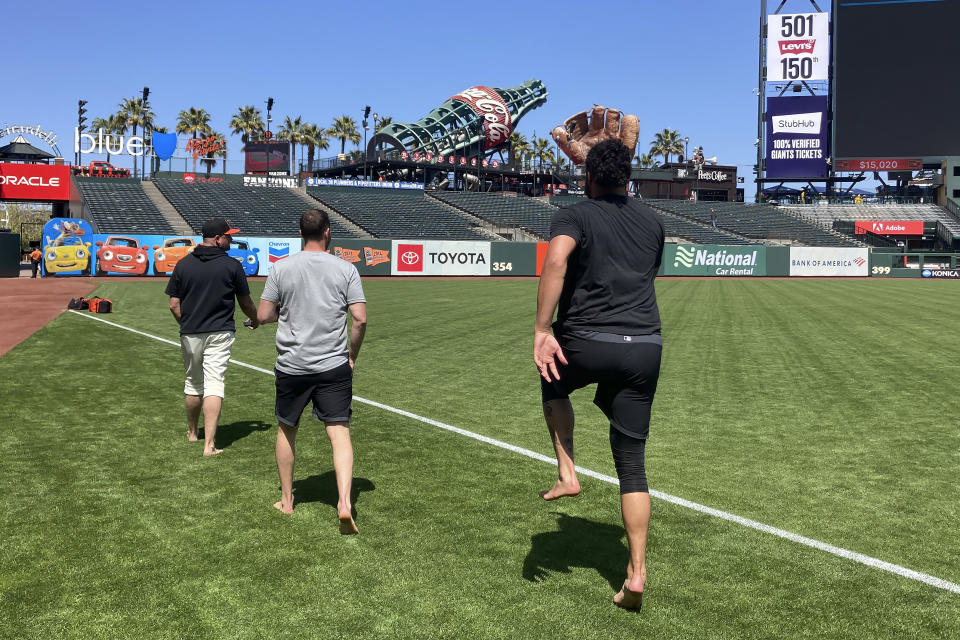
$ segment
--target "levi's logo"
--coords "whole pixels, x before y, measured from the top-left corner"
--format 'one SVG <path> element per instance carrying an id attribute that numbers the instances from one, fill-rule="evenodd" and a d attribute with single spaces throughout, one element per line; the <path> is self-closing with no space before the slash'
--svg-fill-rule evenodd
<path id="1" fill-rule="evenodd" d="M 805 39 L 803 40 L 780 40 L 779 45 L 781 56 L 789 53 L 800 54 L 813 54 L 816 40 L 814 39 Z"/>
<path id="2" fill-rule="evenodd" d="M 408 272 L 423 272 L 423 244 L 398 244 L 396 259 L 397 271 Z"/>

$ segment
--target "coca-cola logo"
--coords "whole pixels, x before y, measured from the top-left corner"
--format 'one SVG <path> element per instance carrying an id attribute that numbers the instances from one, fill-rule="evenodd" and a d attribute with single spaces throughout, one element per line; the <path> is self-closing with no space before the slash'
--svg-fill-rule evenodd
<path id="1" fill-rule="evenodd" d="M 813 54 L 816 40 L 814 39 L 805 39 L 803 40 L 782 40 L 778 41 L 781 55 L 791 54 Z"/>
<path id="2" fill-rule="evenodd" d="M 469 105 L 476 115 L 482 119 L 485 138 L 485 149 L 491 149 L 505 142 L 512 131 L 512 119 L 510 111 L 506 104 L 497 92 L 489 87 L 477 86 L 468 89 L 452 97 L 451 100 L 459 100 Z"/>

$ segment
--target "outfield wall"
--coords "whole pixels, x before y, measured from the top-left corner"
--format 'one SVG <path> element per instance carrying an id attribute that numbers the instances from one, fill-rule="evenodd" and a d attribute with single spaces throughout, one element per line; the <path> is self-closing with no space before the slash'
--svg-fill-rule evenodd
<path id="1" fill-rule="evenodd" d="M 715 245 L 666 244 L 659 275 L 686 277 L 746 278 L 761 277 L 869 277 L 960 278 L 960 254 L 906 254 L 872 251 L 867 248 L 841 248 L 746 245 L 731 246 Z M 329 251 L 356 266 L 362 276 L 539 276 L 548 243 L 428 240 L 334 239 Z M 78 275 L 163 275 L 172 269 L 167 248 L 200 243 L 199 236 L 168 236 L 137 234 L 93 234 L 85 220 L 57 218 L 48 222 L 44 229 L 44 274 L 61 276 Z M 301 250 L 301 239 L 294 237 L 238 237 L 233 240 L 240 242 L 229 253 L 243 264 L 247 275 L 268 275 L 273 265 Z M 105 255 L 105 250 L 119 240 L 128 247 Z M 122 254 L 131 255 L 125 262 L 119 262 Z M 66 264 L 77 264 L 72 270 L 65 270 Z M 132 272 L 127 266 L 140 263 Z M 188 251 L 180 248 L 180 256 Z"/>

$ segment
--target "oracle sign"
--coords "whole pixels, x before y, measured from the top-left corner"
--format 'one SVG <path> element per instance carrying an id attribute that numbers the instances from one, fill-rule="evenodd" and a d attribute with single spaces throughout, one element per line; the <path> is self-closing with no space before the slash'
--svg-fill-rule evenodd
<path id="1" fill-rule="evenodd" d="M 485 149 L 490 149 L 504 143 L 509 136 L 513 128 L 511 114 L 505 102 L 495 90 L 484 86 L 478 86 L 467 89 L 449 99 L 457 100 L 468 104 L 476 115 L 483 120 L 483 127 L 485 135 Z"/>
<path id="2" fill-rule="evenodd" d="M 64 165 L 18 164 L 8 163 L 0 163 L 0 199 L 10 199 L 38 201 L 69 200 L 69 167 Z"/>
<path id="3" fill-rule="evenodd" d="M 922 236 L 924 233 L 924 224 L 922 220 L 915 220 L 911 221 L 855 221 L 855 234 L 865 234 L 869 232 L 881 235 L 905 235 Z"/>

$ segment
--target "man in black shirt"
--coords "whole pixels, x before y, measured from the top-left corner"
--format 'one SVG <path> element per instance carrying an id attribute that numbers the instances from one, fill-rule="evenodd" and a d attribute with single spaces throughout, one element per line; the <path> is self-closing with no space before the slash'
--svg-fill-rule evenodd
<path id="1" fill-rule="evenodd" d="M 610 421 L 610 442 L 620 484 L 622 514 L 630 549 L 626 582 L 613 601 L 620 607 L 640 609 L 646 576 L 645 557 L 650 501 L 643 461 L 652 403 L 658 379 L 662 343 L 654 280 L 662 259 L 664 236 L 662 220 L 654 210 L 626 196 L 631 164 L 630 151 L 617 139 L 595 144 L 585 160 L 588 200 L 557 211 L 551 225 L 551 237 L 539 285 L 535 333 L 534 360 L 540 372 L 543 408 L 558 462 L 558 479 L 552 488 L 539 494 L 547 501 L 580 493 L 573 457 L 573 411 L 568 394 L 589 384 L 598 384 L 594 401 Z M 556 323 L 550 323 L 558 306 Z"/>
<path id="2" fill-rule="evenodd" d="M 186 373 L 185 392 L 189 441 L 197 441 L 199 416 L 203 411 L 205 436 L 203 455 L 210 456 L 223 452 L 214 443 L 224 392 L 224 381 L 235 332 L 234 315 L 236 298 L 254 330 L 258 325 L 256 309 L 250 296 L 246 277 L 240 263 L 226 253 L 231 241 L 231 234 L 238 233 L 223 218 L 212 218 L 202 226 L 203 241 L 195 250 L 177 262 L 166 288 L 166 294 L 170 296 L 170 309 L 180 326 L 181 350 Z"/>

